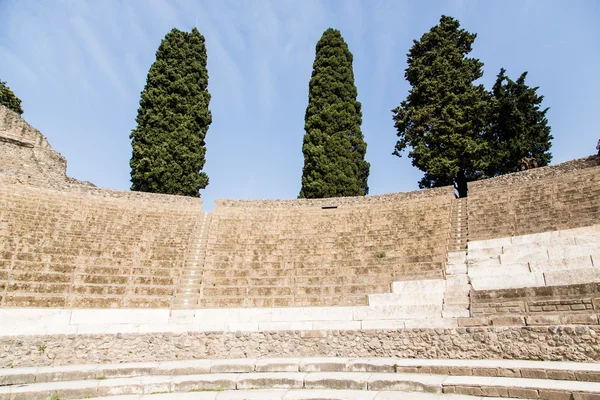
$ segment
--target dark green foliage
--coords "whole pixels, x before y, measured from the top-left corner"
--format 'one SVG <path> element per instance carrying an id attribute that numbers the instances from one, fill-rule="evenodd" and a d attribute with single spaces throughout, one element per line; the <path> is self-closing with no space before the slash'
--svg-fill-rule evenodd
<path id="1" fill-rule="evenodd" d="M 0 81 L 0 104 L 4 105 L 9 109 L 21 115 L 24 111 L 21 107 L 21 101 L 12 91 L 6 84 L 7 82 Z"/>
<path id="2" fill-rule="evenodd" d="M 316 46 L 316 55 L 309 87 L 309 100 L 305 116 L 305 133 L 303 145 L 304 163 L 300 198 L 319 198 L 368 195 L 368 178 L 370 165 L 365 160 L 366 146 L 361 130 L 362 117 L 361 104 L 357 100 L 357 90 L 355 85 L 352 65 L 353 57 L 339 31 L 330 28 L 325 31 Z"/>
<path id="3" fill-rule="evenodd" d="M 491 162 L 486 172 L 486 176 L 494 176 L 517 171 L 520 160 L 524 157 L 531 157 L 536 158 L 539 167 L 548 165 L 552 157 L 549 151 L 552 137 L 550 133 L 551 129 L 545 116 L 548 108 L 541 110 L 541 104 L 544 97 L 536 94 L 538 87 L 531 88 L 525 84 L 527 72 L 523 73 L 515 82 L 505 75 L 506 70 L 502 68 L 492 89 L 490 135 L 489 140 L 494 150 L 491 154 Z"/>
<path id="4" fill-rule="evenodd" d="M 485 134 L 489 97 L 482 85 L 472 83 L 482 76 L 482 64 L 478 59 L 466 57 L 477 35 L 460 28 L 459 22 L 451 17 L 442 16 L 439 23 L 415 42 L 408 54 L 408 66 L 404 75 L 412 87 L 406 100 L 393 110 L 398 139 L 394 153 L 398 157 L 407 146 L 411 148 L 409 154 L 413 165 L 426 173 L 419 183 L 420 188 L 426 188 L 453 184 L 461 197 L 467 196 L 467 181 L 476 179 L 487 166 L 489 160 L 486 156 L 489 149 Z"/>
<path id="5" fill-rule="evenodd" d="M 199 196 L 199 191 L 208 185 L 208 176 L 201 171 L 205 163 L 205 137 L 212 118 L 209 108 L 210 96 L 208 89 L 207 56 L 204 38 L 195 27 L 190 33 L 180 31 L 174 28 L 162 41 L 156 53 L 156 59 L 149 71 L 146 85 L 142 93 L 136 121 L 138 125 L 131 133 L 133 152 L 130 163 L 131 171 L 132 190 L 159 193 Z"/>

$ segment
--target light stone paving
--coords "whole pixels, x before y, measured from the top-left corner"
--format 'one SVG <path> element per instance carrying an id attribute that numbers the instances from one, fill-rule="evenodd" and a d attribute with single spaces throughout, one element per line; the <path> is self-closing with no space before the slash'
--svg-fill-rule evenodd
<path id="1" fill-rule="evenodd" d="M 474 290 L 492 290 L 547 286 L 560 286 L 600 282 L 600 224 L 587 227 L 519 236 L 469 242 L 467 261 L 469 279 Z"/>

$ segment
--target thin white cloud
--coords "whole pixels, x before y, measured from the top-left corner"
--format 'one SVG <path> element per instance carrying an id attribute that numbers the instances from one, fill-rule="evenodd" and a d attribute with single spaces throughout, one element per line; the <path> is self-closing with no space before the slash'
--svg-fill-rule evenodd
<path id="1" fill-rule="evenodd" d="M 128 92 L 119 74 L 115 68 L 115 65 L 110 58 L 108 53 L 104 48 L 101 42 L 86 20 L 83 19 L 79 14 L 71 18 L 71 22 L 76 32 L 83 42 L 84 43 L 87 55 L 95 62 L 97 66 L 104 74 L 112 84 L 119 92 L 121 96 L 126 96 Z"/>

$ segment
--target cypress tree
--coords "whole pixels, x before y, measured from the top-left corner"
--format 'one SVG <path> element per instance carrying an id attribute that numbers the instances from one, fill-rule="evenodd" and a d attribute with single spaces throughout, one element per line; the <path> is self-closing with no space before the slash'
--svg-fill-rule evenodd
<path id="1" fill-rule="evenodd" d="M 208 176 L 201 171 L 205 163 L 205 137 L 212 118 L 209 108 L 210 96 L 208 89 L 207 56 L 204 38 L 195 27 L 190 33 L 173 28 L 163 39 L 156 53 L 156 60 L 149 70 L 145 87 L 141 93 L 140 105 L 136 119 L 137 127 L 131 132 L 132 145 L 131 172 L 132 190 L 158 193 L 175 194 L 199 197 L 199 191 L 208 185 Z"/>
<path id="2" fill-rule="evenodd" d="M 357 90 L 355 85 L 352 65 L 353 56 L 338 30 L 329 28 L 323 34 L 316 46 L 316 55 L 313 65 L 313 71 L 309 86 L 309 99 L 305 117 L 305 134 L 303 144 L 304 163 L 300 198 L 319 198 L 349 196 L 359 196 L 368 194 L 368 179 L 370 164 L 365 161 L 366 145 L 361 130 L 362 116 L 361 103 L 357 101 Z"/>
<path id="3" fill-rule="evenodd" d="M 407 146 L 411 147 L 409 154 L 413 165 L 426 173 L 418 186 L 425 188 L 453 184 L 461 198 L 467 195 L 467 181 L 476 179 L 488 165 L 488 143 L 485 137 L 488 110 L 489 96 L 482 85 L 475 85 L 474 81 L 482 76 L 482 64 L 478 59 L 466 57 L 472 48 L 476 35 L 461 29 L 458 21 L 448 16 L 442 16 L 440 22 L 413 44 L 408 54 L 408 66 L 404 75 L 412 87 L 406 100 L 392 111 L 399 139 L 393 154 L 399 156 Z"/>
<path id="4" fill-rule="evenodd" d="M 0 81 L 0 104 L 4 105 L 9 109 L 21 115 L 22 115 L 24 111 L 21 106 L 21 101 L 6 84 L 8 82 Z"/>
<path id="5" fill-rule="evenodd" d="M 528 72 L 523 72 L 516 82 L 508 77 L 504 68 L 502 68 L 492 89 L 490 135 L 489 139 L 493 149 L 490 166 L 486 171 L 486 176 L 495 176 L 516 171 L 521 159 L 525 157 L 532 157 L 536 159 L 539 167 L 548 165 L 552 157 L 549 151 L 552 137 L 550 133 L 551 129 L 546 118 L 548 108 L 540 109 L 544 97 L 537 95 L 538 87 L 530 87 L 524 83 Z"/>

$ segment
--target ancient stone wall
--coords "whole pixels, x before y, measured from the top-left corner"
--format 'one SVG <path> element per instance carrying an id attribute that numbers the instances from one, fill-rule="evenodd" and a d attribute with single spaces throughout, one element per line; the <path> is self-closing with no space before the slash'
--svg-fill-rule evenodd
<path id="1" fill-rule="evenodd" d="M 168 307 L 179 278 L 194 227 L 202 215 L 200 199 L 180 196 L 154 195 L 143 193 L 112 191 L 84 187 L 84 193 L 77 191 L 59 191 L 44 187 L 0 182 L 0 305 L 7 307 Z"/>
<path id="2" fill-rule="evenodd" d="M 479 240 L 536 233 L 581 227 L 596 223 L 600 218 L 600 169 L 597 165 L 598 160 L 595 156 L 556 165 L 508 175 L 484 181 L 469 183 L 468 211 L 469 219 L 469 240 Z"/>
<path id="3" fill-rule="evenodd" d="M 0 179 L 17 179 L 21 181 L 54 182 L 66 182 L 66 161 L 64 157 L 52 149 L 47 140 L 38 130 L 32 127 L 16 113 L 1 105 L 0 106 Z"/>
<path id="4" fill-rule="evenodd" d="M 544 180 L 550 178 L 555 178 L 567 174 L 567 175 L 590 168 L 594 168 L 600 166 L 600 158 L 596 156 L 590 156 L 552 165 L 504 175 L 493 178 L 468 183 L 469 191 L 470 196 L 472 191 L 477 192 L 489 189 L 495 189 L 501 187 L 505 189 L 507 185 L 519 184 L 531 181 Z"/>
<path id="5" fill-rule="evenodd" d="M 550 314 L 555 315 L 564 313 L 569 315 L 594 313 L 598 313 L 598 302 L 600 298 L 600 284 L 596 283 L 561 286 L 549 286 L 496 290 L 472 291 L 471 296 L 471 312 L 473 317 L 505 315 L 533 315 Z"/>
<path id="6" fill-rule="evenodd" d="M 441 329 L 338 331 L 286 331 L 272 332 L 127 334 L 76 335 L 10 337 L 0 337 L 0 368 L 28 366 L 159 361 L 182 359 L 206 359 L 280 357 L 317 357 L 321 356 L 350 357 L 448 358 L 457 359 L 519 359 L 565 361 L 600 361 L 600 332 L 598 326 L 581 326 L 497 327 Z"/>

